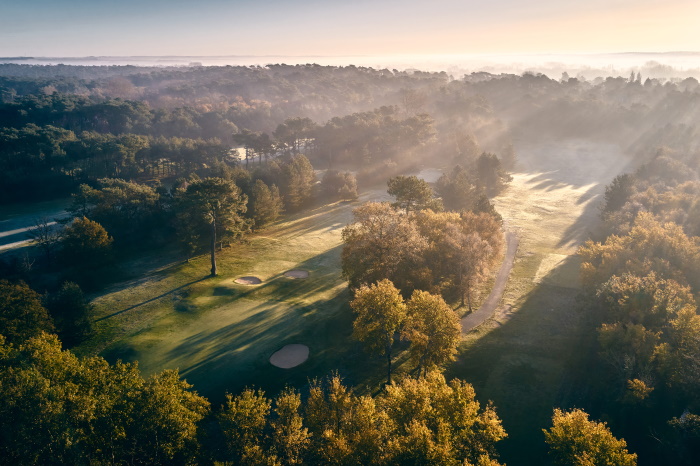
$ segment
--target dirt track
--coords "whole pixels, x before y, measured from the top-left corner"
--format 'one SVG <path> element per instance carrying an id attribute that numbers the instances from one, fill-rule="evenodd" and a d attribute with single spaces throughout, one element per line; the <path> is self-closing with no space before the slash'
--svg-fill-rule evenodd
<path id="1" fill-rule="evenodd" d="M 503 261 L 491 292 L 485 301 L 478 310 L 468 315 L 461 319 L 462 332 L 468 332 L 481 324 L 493 315 L 501 301 L 503 294 L 505 290 L 509 275 L 513 266 L 519 240 L 518 236 L 513 231 L 506 231 L 505 236 L 507 248 Z"/>

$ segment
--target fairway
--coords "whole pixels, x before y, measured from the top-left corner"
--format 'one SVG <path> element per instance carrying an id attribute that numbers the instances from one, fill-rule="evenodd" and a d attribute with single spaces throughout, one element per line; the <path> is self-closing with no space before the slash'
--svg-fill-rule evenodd
<path id="1" fill-rule="evenodd" d="M 341 229 L 352 220 L 352 209 L 366 200 L 386 200 L 386 193 L 380 189 L 366 193 L 356 202 L 325 205 L 288 217 L 259 233 L 251 235 L 243 242 L 224 249 L 218 254 L 219 276 L 209 279 L 208 255 L 199 256 L 187 263 L 180 261 L 177 253 L 140 258 L 132 264 L 134 279 L 117 285 L 93 299 L 97 309 L 98 335 L 78 350 L 85 354 L 99 353 L 110 360 L 137 361 L 144 375 L 175 367 L 196 390 L 214 402 L 222 401 L 225 391 L 235 393 L 247 386 L 256 386 L 275 393 L 287 384 L 302 387 L 312 377 L 322 377 L 337 369 L 350 383 L 366 383 L 372 385 L 383 378 L 382 360 L 369 357 L 358 343 L 350 339 L 352 322 L 347 285 L 340 274 Z M 269 360 L 273 353 L 288 344 L 301 344 L 309 347 L 308 360 L 296 368 L 285 369 L 273 366 Z"/>
<path id="2" fill-rule="evenodd" d="M 456 363 L 448 369 L 448 375 L 473 383 L 480 400 L 493 400 L 509 434 L 502 447 L 504 462 L 516 464 L 542 464 L 546 449 L 540 429 L 548 426 L 553 407 L 569 405 L 574 397 L 567 368 L 574 365 L 571 360 L 577 356 L 575 343 L 578 315 L 576 299 L 579 286 L 577 249 L 598 226 L 598 208 L 605 187 L 616 175 L 629 170 L 629 161 L 616 146 L 593 141 L 572 140 L 518 147 L 518 166 L 511 185 L 495 200 L 496 207 L 510 230 L 519 234 L 520 243 L 501 307 L 492 318 L 466 336 Z"/>

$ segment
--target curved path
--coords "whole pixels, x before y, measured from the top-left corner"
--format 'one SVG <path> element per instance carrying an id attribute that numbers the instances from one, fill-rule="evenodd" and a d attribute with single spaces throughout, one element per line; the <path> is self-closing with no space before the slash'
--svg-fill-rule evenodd
<path id="1" fill-rule="evenodd" d="M 513 231 L 507 231 L 505 234 L 506 243 L 507 247 L 504 259 L 497 276 L 492 291 L 478 310 L 466 316 L 461 319 L 462 332 L 465 333 L 480 325 L 494 314 L 502 298 L 510 272 L 513 266 L 519 240 L 518 236 Z"/>

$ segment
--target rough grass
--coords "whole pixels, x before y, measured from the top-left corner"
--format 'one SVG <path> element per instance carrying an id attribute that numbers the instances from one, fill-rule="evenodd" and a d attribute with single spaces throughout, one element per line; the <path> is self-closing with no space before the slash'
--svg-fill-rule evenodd
<path id="1" fill-rule="evenodd" d="M 577 305 L 579 259 L 575 254 L 578 247 L 596 227 L 599 203 L 605 186 L 616 175 L 626 170 L 628 160 L 613 146 L 584 141 L 567 141 L 518 148 L 519 167 L 509 188 L 495 200 L 496 206 L 510 229 L 517 231 L 521 239 L 502 305 L 493 318 L 465 336 L 457 362 L 448 369 L 448 374 L 473 383 L 480 399 L 493 400 L 510 436 L 500 448 L 504 461 L 510 464 L 541 464 L 547 460 L 542 428 L 549 427 L 553 407 L 570 406 L 576 399 L 575 387 L 570 385 L 572 361 L 577 357 L 578 321 L 580 314 Z"/>

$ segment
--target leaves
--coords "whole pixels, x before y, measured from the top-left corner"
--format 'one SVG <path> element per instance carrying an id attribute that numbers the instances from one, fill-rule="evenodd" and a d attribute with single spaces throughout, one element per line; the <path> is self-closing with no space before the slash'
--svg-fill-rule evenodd
<path id="1" fill-rule="evenodd" d="M 615 438 L 605 424 L 588 420 L 588 414 L 581 410 L 577 409 L 567 412 L 555 408 L 552 419 L 553 425 L 549 430 L 544 430 L 545 439 L 550 448 L 550 454 L 556 464 L 564 466 L 574 465 L 581 466 L 603 465 L 616 466 L 633 466 L 637 464 L 637 455 L 628 452 L 625 440 Z"/>

